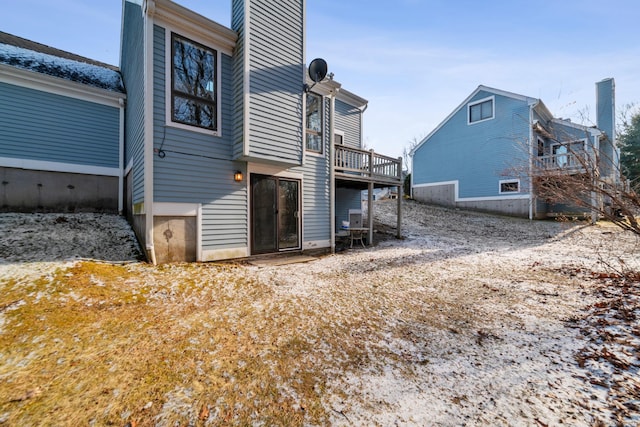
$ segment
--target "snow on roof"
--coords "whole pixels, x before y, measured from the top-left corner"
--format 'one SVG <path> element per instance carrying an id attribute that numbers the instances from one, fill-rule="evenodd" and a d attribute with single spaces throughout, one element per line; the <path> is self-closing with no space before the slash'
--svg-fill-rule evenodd
<path id="1" fill-rule="evenodd" d="M 110 91 L 124 93 L 124 86 L 120 74 L 115 67 L 93 61 L 87 58 L 86 61 L 81 61 L 82 57 L 75 55 L 68 54 L 66 58 L 61 55 L 54 54 L 57 50 L 49 47 L 50 54 L 6 43 L 0 43 L 0 63 L 22 69 L 40 73 Z"/>

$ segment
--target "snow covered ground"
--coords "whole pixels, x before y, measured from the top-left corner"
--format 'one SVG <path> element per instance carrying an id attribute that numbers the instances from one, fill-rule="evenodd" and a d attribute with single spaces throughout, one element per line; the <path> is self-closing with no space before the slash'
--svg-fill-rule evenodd
<path id="1" fill-rule="evenodd" d="M 610 226 L 548 221 L 531 221 L 426 206 L 411 202 L 404 203 L 402 241 L 382 234 L 395 225 L 395 202 L 378 202 L 375 207 L 379 243 L 373 248 L 348 250 L 307 263 L 273 267 L 239 266 L 234 273 L 273 287 L 275 297 L 294 298 L 311 313 L 327 313 L 339 327 L 346 322 L 355 325 L 349 339 L 368 351 L 373 362 L 339 371 L 336 351 L 316 336 L 318 352 L 325 355 L 322 365 L 331 379 L 324 402 L 333 425 L 566 425 L 579 426 L 612 425 L 637 426 L 640 422 L 639 354 L 640 350 L 640 288 L 638 282 L 621 280 L 620 273 L 640 272 L 639 239 Z M 139 255 L 130 229 L 122 218 L 93 214 L 1 214 L 0 219 L 0 283 L 12 277 L 40 277 L 81 257 L 134 263 Z"/>

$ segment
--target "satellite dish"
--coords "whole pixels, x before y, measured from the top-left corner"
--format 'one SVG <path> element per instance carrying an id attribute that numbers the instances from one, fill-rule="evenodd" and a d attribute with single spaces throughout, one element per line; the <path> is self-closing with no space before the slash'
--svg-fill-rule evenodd
<path id="1" fill-rule="evenodd" d="M 320 58 L 316 58 L 311 62 L 309 66 L 308 73 L 310 78 L 313 82 L 317 83 L 323 80 L 326 76 L 328 71 L 328 67 L 326 61 Z"/>

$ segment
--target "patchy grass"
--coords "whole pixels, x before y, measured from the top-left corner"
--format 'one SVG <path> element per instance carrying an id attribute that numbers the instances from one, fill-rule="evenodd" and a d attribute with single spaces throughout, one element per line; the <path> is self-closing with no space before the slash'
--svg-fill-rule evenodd
<path id="1" fill-rule="evenodd" d="M 331 372 L 343 372 L 370 362 L 370 351 L 356 331 L 373 332 L 366 326 L 372 319 L 335 320 L 321 311 L 309 310 L 294 298 L 274 297 L 272 289 L 234 271 L 234 266 L 196 265 L 168 266 L 158 268 L 142 265 L 122 266 L 92 262 L 80 262 L 67 269 L 60 269 L 51 277 L 28 282 L 9 280 L 1 285 L 0 305 L 4 312 L 4 323 L 0 337 L 0 414 L 9 425 L 122 425 L 131 421 L 140 426 L 159 424 L 248 424 L 283 425 L 326 424 L 328 418 L 321 400 Z"/>

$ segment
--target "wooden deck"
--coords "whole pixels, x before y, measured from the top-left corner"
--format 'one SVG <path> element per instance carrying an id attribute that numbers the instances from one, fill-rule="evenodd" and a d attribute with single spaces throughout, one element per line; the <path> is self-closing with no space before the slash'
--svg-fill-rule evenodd
<path id="1" fill-rule="evenodd" d="M 336 144 L 334 154 L 334 172 L 336 180 L 341 182 L 348 186 L 360 187 L 366 188 L 370 182 L 376 187 L 402 186 L 402 159 L 389 157 L 376 153 L 372 150 L 363 150 Z"/>
<path id="2" fill-rule="evenodd" d="M 368 199 L 367 228 L 355 230 L 355 234 L 350 232 L 351 246 L 356 240 L 364 246 L 364 239 L 366 235 L 368 245 L 372 245 L 373 231 L 373 189 L 384 187 L 397 187 L 397 237 L 401 238 L 401 222 L 402 218 L 401 211 L 403 183 L 402 170 L 402 157 L 394 158 L 376 153 L 374 150 L 364 150 L 337 144 L 333 148 L 334 153 L 332 169 L 332 178 L 336 187 L 344 187 L 368 191 Z M 333 231 L 331 237 L 333 249 L 335 246 L 335 224 L 332 224 Z"/>

